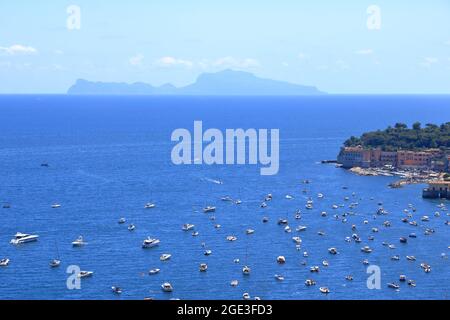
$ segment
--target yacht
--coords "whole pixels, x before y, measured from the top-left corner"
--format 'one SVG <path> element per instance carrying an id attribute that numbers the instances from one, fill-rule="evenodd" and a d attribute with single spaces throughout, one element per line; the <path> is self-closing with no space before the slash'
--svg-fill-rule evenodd
<path id="1" fill-rule="evenodd" d="M 154 239 L 149 237 L 143 241 L 142 248 L 152 248 L 160 244 L 160 240 L 158 239 Z"/>
<path id="2" fill-rule="evenodd" d="M 237 239 L 237 237 L 235 236 L 230 235 L 229 237 L 228 235 L 226 239 L 231 242 L 238 240 Z"/>
<path id="3" fill-rule="evenodd" d="M 293 237 L 292 240 L 297 244 L 301 244 L 302 242 L 301 238 L 299 237 Z"/>
<path id="4" fill-rule="evenodd" d="M 72 242 L 72 246 L 75 247 L 79 247 L 83 246 L 87 244 L 84 240 L 82 236 L 79 236 L 76 240 Z"/>
<path id="5" fill-rule="evenodd" d="M 305 285 L 308 286 L 312 286 L 316 284 L 316 283 L 315 281 L 311 279 L 307 279 L 305 282 Z"/>
<path id="6" fill-rule="evenodd" d="M 286 219 L 279 219 L 278 221 L 278 225 L 287 225 L 288 224 L 288 220 Z"/>
<path id="7" fill-rule="evenodd" d="M 187 223 L 189 224 L 185 224 L 182 226 L 182 230 L 184 231 L 188 231 L 192 230 L 195 226 L 194 224 L 191 224 Z"/>
<path id="8" fill-rule="evenodd" d="M 431 272 L 431 266 L 429 264 L 425 263 L 421 263 L 421 265 L 420 265 L 423 270 L 427 273 Z"/>
<path id="9" fill-rule="evenodd" d="M 207 207 L 203 208 L 203 212 L 205 213 L 214 212 L 216 211 L 216 207 L 212 206 L 205 206 Z"/>
<path id="10" fill-rule="evenodd" d="M 166 261 L 170 259 L 171 258 L 171 254 L 163 254 L 160 256 L 160 260 L 162 261 Z"/>
<path id="11" fill-rule="evenodd" d="M 233 200 L 231 197 L 227 196 L 223 197 L 220 199 L 223 201 L 229 202 L 232 202 Z"/>
<path id="12" fill-rule="evenodd" d="M 156 269 L 152 269 L 149 271 L 149 275 L 154 275 L 159 273 L 160 271 L 160 269 L 158 268 L 154 268 Z"/>
<path id="13" fill-rule="evenodd" d="M 400 256 L 399 255 L 395 255 L 391 257 L 391 260 L 395 261 L 399 261 L 400 260 Z"/>
<path id="14" fill-rule="evenodd" d="M 157 206 L 153 203 L 149 203 L 145 204 L 144 208 L 147 209 L 151 209 L 156 207 Z"/>
<path id="15" fill-rule="evenodd" d="M 232 280 L 230 283 L 231 286 L 234 287 L 238 286 L 239 283 L 238 280 Z"/>
<path id="16" fill-rule="evenodd" d="M 124 218 L 120 218 L 118 221 L 119 224 L 124 224 L 126 221 L 126 219 Z"/>
<path id="17" fill-rule="evenodd" d="M 9 265 L 10 259 L 6 258 L 2 259 L 0 261 L 0 267 L 4 267 Z"/>
<path id="18" fill-rule="evenodd" d="M 194 231 L 194 233 L 193 231 L 191 235 L 195 237 L 199 235 L 199 232 L 198 231 Z"/>
<path id="19" fill-rule="evenodd" d="M 113 292 L 113 293 L 117 294 L 121 294 L 122 293 L 122 289 L 120 287 L 112 286 L 111 288 Z"/>
<path id="20" fill-rule="evenodd" d="M 277 260 L 277 263 L 282 264 L 284 264 L 286 262 L 286 258 L 283 256 L 278 256 L 276 260 Z"/>
<path id="21" fill-rule="evenodd" d="M 134 224 L 130 224 L 127 229 L 130 231 L 134 231 L 135 229 L 136 228 Z"/>
<path id="22" fill-rule="evenodd" d="M 56 204 L 52 204 L 51 207 L 54 208 L 60 208 L 61 206 L 61 204 L 55 203 Z"/>
<path id="23" fill-rule="evenodd" d="M 61 261 L 57 259 L 53 259 L 50 263 L 51 264 L 49 264 L 51 268 L 55 268 L 60 266 L 61 262 Z"/>
<path id="24" fill-rule="evenodd" d="M 325 287 L 321 287 L 319 288 L 320 292 L 321 292 L 325 294 L 331 293 L 330 292 L 329 288 Z"/>
<path id="25" fill-rule="evenodd" d="M 338 253 L 336 248 L 332 247 L 328 249 L 328 251 L 329 253 L 334 255 Z"/>
<path id="26" fill-rule="evenodd" d="M 256 231 L 252 229 L 247 229 L 246 232 L 247 235 L 250 235 L 254 233 Z"/>
<path id="27" fill-rule="evenodd" d="M 428 222 L 430 220 L 429 216 L 423 216 L 421 219 L 421 221 Z"/>
<path id="28" fill-rule="evenodd" d="M 372 249 L 368 246 L 364 246 L 366 247 L 361 248 L 361 251 L 367 253 L 371 253 L 372 251 Z"/>
<path id="29" fill-rule="evenodd" d="M 304 226 L 301 225 L 297 227 L 296 230 L 297 232 L 301 232 L 306 230 L 307 228 L 308 227 Z"/>
<path id="30" fill-rule="evenodd" d="M 284 281 L 285 278 L 281 275 L 276 274 L 275 276 L 274 276 L 276 280 L 280 281 Z"/>
<path id="31" fill-rule="evenodd" d="M 320 270 L 319 266 L 314 266 L 310 268 L 310 272 L 313 272 L 318 273 Z"/>
<path id="32" fill-rule="evenodd" d="M 81 278 L 90 277 L 94 274 L 93 273 L 92 271 L 80 271 L 78 274 L 78 278 Z"/>
<path id="33" fill-rule="evenodd" d="M 286 199 L 291 200 L 295 198 L 293 196 L 288 194 L 288 195 L 285 196 Z"/>
<path id="34" fill-rule="evenodd" d="M 405 282 L 406 280 L 406 276 L 404 275 L 400 275 L 399 278 L 400 283 L 401 282 Z"/>
<path id="35" fill-rule="evenodd" d="M 161 287 L 164 292 L 172 292 L 173 290 L 173 288 L 171 284 L 167 282 L 166 282 L 162 284 Z"/>
<path id="36" fill-rule="evenodd" d="M 246 266 L 244 266 L 242 270 L 243 274 L 245 275 L 249 275 L 251 271 L 250 267 Z"/>
<path id="37" fill-rule="evenodd" d="M 203 263 L 201 263 L 199 268 L 200 272 L 206 272 L 208 268 L 207 264 Z"/>
<path id="38" fill-rule="evenodd" d="M 409 261 L 416 261 L 416 257 L 414 256 L 406 256 L 406 259 Z"/>
<path id="39" fill-rule="evenodd" d="M 38 235 L 34 235 L 26 234 L 18 232 L 19 233 L 16 233 L 14 237 L 10 242 L 10 243 L 16 245 L 31 242 L 37 241 L 39 237 Z"/>
<path id="40" fill-rule="evenodd" d="M 290 227 L 288 226 L 287 225 L 284 229 L 285 232 L 287 233 L 291 233 L 292 231 Z"/>

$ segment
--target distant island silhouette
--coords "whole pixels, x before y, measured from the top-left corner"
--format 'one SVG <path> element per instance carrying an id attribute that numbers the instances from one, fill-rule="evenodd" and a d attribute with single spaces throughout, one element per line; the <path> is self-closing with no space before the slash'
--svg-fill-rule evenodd
<path id="1" fill-rule="evenodd" d="M 183 87 L 176 87 L 171 84 L 167 84 L 157 87 L 145 83 L 139 82 L 131 84 L 123 83 L 101 82 L 93 82 L 79 78 L 74 85 L 69 88 L 67 93 L 73 95 L 234 95 L 238 96 L 253 95 L 320 95 L 325 93 L 312 86 L 307 86 L 289 83 L 287 82 L 260 78 L 251 73 L 241 71 L 225 70 L 214 73 L 205 73 L 200 75 L 194 83 Z"/>

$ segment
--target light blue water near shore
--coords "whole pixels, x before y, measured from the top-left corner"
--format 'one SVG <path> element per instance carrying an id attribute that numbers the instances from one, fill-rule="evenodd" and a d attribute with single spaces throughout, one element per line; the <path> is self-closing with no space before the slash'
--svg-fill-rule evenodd
<path id="1" fill-rule="evenodd" d="M 450 228 L 443 223 L 450 218 L 442 211 L 440 217 L 433 217 L 440 201 L 422 200 L 420 185 L 393 190 L 386 188 L 392 177 L 359 177 L 330 165 L 319 164 L 319 160 L 335 158 L 343 141 L 350 136 L 399 122 L 443 123 L 450 120 L 450 96 L 339 96 L 276 98 L 141 97 L 1 96 L 0 101 L 0 203 L 11 203 L 11 209 L 0 209 L 0 258 L 7 257 L 12 260 L 8 267 L 0 268 L 0 299 L 141 299 L 145 297 L 192 299 L 240 299 L 245 291 L 265 299 L 448 299 L 450 294 L 450 259 L 442 259 L 441 253 L 449 254 Z M 275 176 L 260 176 L 258 166 L 176 166 L 171 163 L 171 132 L 178 127 L 192 129 L 194 120 L 202 120 L 205 128 L 280 128 L 280 173 Z M 82 290 L 67 290 L 65 268 L 73 264 L 95 273 L 92 278 L 82 280 Z M 372 263 L 380 266 L 382 273 L 382 290 L 367 290 L 367 275 L 362 260 L 367 258 Z M 308 231 L 298 234 L 303 240 L 301 252 L 296 250 L 292 238 L 297 233 L 287 234 L 277 223 L 278 218 L 288 218 L 291 226 L 306 225 Z M 40 241 L 17 247 L 8 242 L 17 231 L 40 234 Z M 360 203 L 346 224 L 335 220 L 333 214 L 346 212 L 350 209 L 332 210 L 332 204 L 348 204 L 355 201 Z M 414 227 L 400 221 L 409 202 L 417 207 L 414 217 L 420 226 Z M 398 282 L 400 273 L 417 282 L 416 289 L 402 283 L 399 292 L 387 288 L 387 282 Z M 161 246 L 143 251 L 140 243 L 148 236 L 159 237 Z M 356 224 L 363 243 L 345 243 L 344 238 L 352 235 L 351 224 Z M 180 230 L 183 223 L 194 223 L 200 234 L 197 238 Z M 216 221 L 212 221 L 200 209 L 206 205 L 217 205 Z M 81 234 L 89 244 L 82 248 L 72 249 L 71 242 Z M 273 193 L 274 199 L 265 210 L 258 206 L 266 193 Z M 62 261 L 61 268 L 49 269 L 49 261 L 57 255 L 57 247 Z M 325 259 L 331 263 L 317 274 L 311 274 L 308 267 L 321 264 Z M 373 220 L 380 201 L 391 214 Z M 117 222 L 122 216 L 137 226 L 133 233 Z M 160 284 L 169 280 L 175 288 L 173 294 L 162 293 Z M 401 245 L 398 238 L 415 231 L 419 237 Z M 239 206 L 219 200 L 226 195 L 243 199 Z M 314 197 L 315 209 L 307 211 L 304 207 L 308 196 Z M 245 278 L 240 270 L 245 262 L 253 269 L 251 275 Z M 116 296 L 109 290 L 112 285 L 122 286 L 123 295 Z M 420 267 L 421 261 L 431 264 L 432 272 L 426 275 Z M 161 253 L 172 253 L 172 260 L 163 263 L 158 260 Z M 210 257 L 203 256 L 202 241 L 214 252 Z M 374 226 L 380 228 L 373 241 L 366 240 Z M 314 287 L 305 287 L 304 280 L 312 277 L 318 284 Z M 279 266 L 275 261 L 278 255 L 285 255 L 287 263 Z M 157 204 L 156 209 L 146 210 L 142 207 L 151 200 Z M 319 286 L 328 286 L 332 292 L 326 296 L 319 292 Z M 374 251 L 364 255 L 359 248 L 369 244 Z M 148 276 L 148 269 L 161 268 L 160 275 Z M 208 264 L 208 271 L 200 274 L 198 267 L 203 262 Z M 294 220 L 295 209 L 302 209 L 302 220 Z M 435 228 L 434 235 L 424 236 L 424 228 Z M 332 256 L 326 250 L 336 246 L 340 254 Z M 405 255 L 416 255 L 417 262 L 407 262 Z M 229 282 L 234 279 L 239 280 L 239 286 L 233 289 Z M 225 241 L 228 235 L 237 235 L 238 241 Z M 395 244 L 396 250 L 382 245 L 383 241 Z M 386 220 L 392 221 L 392 227 L 386 228 L 381 225 Z M 286 281 L 278 282 L 274 274 L 282 274 Z M 246 228 L 256 229 L 253 235 L 245 235 Z M 56 202 L 63 204 L 58 210 L 49 207 Z M 430 216 L 430 222 L 420 222 L 422 215 Z M 321 201 L 315 197 L 319 191 L 326 196 Z M 401 261 L 391 261 L 390 257 L 399 254 Z M 346 281 L 344 277 L 352 273 L 354 281 Z M 267 224 L 262 223 L 263 215 L 271 218 Z M 312 184 L 302 185 L 302 179 L 310 179 Z M 320 211 L 328 211 L 328 217 L 320 217 Z M 284 199 L 287 193 L 295 196 L 293 200 Z M 303 258 L 302 251 L 309 251 L 309 258 Z M 241 264 L 233 264 L 235 258 L 241 258 Z M 318 230 L 325 231 L 325 236 L 318 236 Z M 223 227 L 215 230 L 215 222 Z M 39 165 L 48 162 L 48 168 Z"/>

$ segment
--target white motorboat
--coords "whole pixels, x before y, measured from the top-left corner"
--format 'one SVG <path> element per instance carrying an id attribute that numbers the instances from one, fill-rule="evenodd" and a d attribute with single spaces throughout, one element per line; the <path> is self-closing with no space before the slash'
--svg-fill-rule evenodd
<path id="1" fill-rule="evenodd" d="M 229 236 L 228 235 L 226 239 L 231 242 L 238 240 L 237 239 L 237 237 L 232 235 Z"/>
<path id="2" fill-rule="evenodd" d="M 121 294 L 122 293 L 122 289 L 121 288 L 116 286 L 112 286 L 111 288 L 113 293 L 117 294 Z"/>
<path id="3" fill-rule="evenodd" d="M 296 244 L 300 245 L 302 242 L 301 238 L 297 236 L 295 237 L 292 238 L 292 239 Z"/>
<path id="4" fill-rule="evenodd" d="M 398 284 L 392 283 L 388 283 L 388 287 L 394 289 L 398 290 L 400 287 Z"/>
<path id="5" fill-rule="evenodd" d="M 321 292 L 325 294 L 331 293 L 330 292 L 329 288 L 325 287 L 321 287 L 319 288 L 320 292 Z"/>
<path id="6" fill-rule="evenodd" d="M 293 196 L 288 194 L 288 195 L 285 196 L 286 199 L 291 200 L 295 198 Z"/>
<path id="7" fill-rule="evenodd" d="M 201 264 L 200 264 L 199 268 L 200 272 L 206 272 L 208 268 L 207 264 L 203 263 Z"/>
<path id="8" fill-rule="evenodd" d="M 2 259 L 0 261 L 0 267 L 5 267 L 9 265 L 10 261 L 10 259 L 6 258 Z"/>
<path id="9" fill-rule="evenodd" d="M 19 233 L 16 233 L 14 237 L 10 242 L 12 244 L 16 245 L 30 242 L 34 242 L 38 240 L 39 236 L 37 235 L 26 234 L 18 232 Z"/>
<path id="10" fill-rule="evenodd" d="M 262 208 L 266 208 L 267 206 L 266 202 L 262 202 L 260 206 Z"/>
<path id="11" fill-rule="evenodd" d="M 60 266 L 61 262 L 61 261 L 57 259 L 52 259 L 54 260 L 51 260 L 49 265 L 50 265 L 51 268 L 55 268 Z"/>
<path id="12" fill-rule="evenodd" d="M 182 227 L 182 230 L 185 231 L 189 231 L 193 229 L 194 229 L 195 225 L 193 224 L 186 223 L 188 224 L 184 224 Z"/>
<path id="13" fill-rule="evenodd" d="M 249 294 L 250 293 L 244 293 L 243 296 L 244 301 L 245 300 L 249 300 L 251 298 Z"/>
<path id="14" fill-rule="evenodd" d="M 160 244 L 160 240 L 155 238 L 156 239 L 149 237 L 143 241 L 142 248 L 152 248 L 159 245 Z"/>
<path id="15" fill-rule="evenodd" d="M 80 271 L 77 276 L 79 277 L 77 278 L 83 278 L 90 277 L 94 274 L 93 273 L 92 271 Z"/>
<path id="16" fill-rule="evenodd" d="M 238 280 L 232 280 L 230 283 L 231 286 L 234 287 L 238 286 L 239 282 Z"/>
<path id="17" fill-rule="evenodd" d="M 242 201 L 238 199 L 238 200 L 235 201 L 235 204 L 238 205 L 242 204 Z"/>
<path id="18" fill-rule="evenodd" d="M 130 224 L 127 229 L 130 231 L 134 231 L 135 229 L 136 228 L 134 224 Z"/>
<path id="19" fill-rule="evenodd" d="M 328 249 L 328 252 L 331 254 L 336 255 L 338 252 L 336 248 L 332 247 Z"/>
<path id="20" fill-rule="evenodd" d="M 56 204 L 52 204 L 51 207 L 52 208 L 56 209 L 54 208 L 60 208 L 61 206 L 61 204 L 55 203 Z"/>
<path id="21" fill-rule="evenodd" d="M 311 267 L 310 268 L 310 272 L 313 272 L 318 273 L 320 270 L 319 266 L 313 266 Z"/>
<path id="22" fill-rule="evenodd" d="M 317 197 L 320 199 L 325 197 L 324 196 L 322 193 L 318 193 Z"/>
<path id="23" fill-rule="evenodd" d="M 328 267 L 329 266 L 329 262 L 326 260 L 325 259 L 322 263 L 322 264 L 324 267 Z"/>
<path id="24" fill-rule="evenodd" d="M 208 249 L 204 251 L 204 255 L 207 256 L 211 255 L 212 254 L 212 250 L 211 250 Z"/>
<path id="25" fill-rule="evenodd" d="M 154 275 L 159 273 L 160 271 L 160 269 L 158 268 L 154 268 L 156 269 L 152 269 L 149 271 L 149 275 Z"/>
<path id="26" fill-rule="evenodd" d="M 171 284 L 167 282 L 166 282 L 162 284 L 161 287 L 164 292 L 172 292 L 173 290 L 173 288 Z"/>
<path id="27" fill-rule="evenodd" d="M 120 218 L 118 221 L 119 224 L 124 224 L 126 221 L 126 219 L 124 218 Z"/>
<path id="28" fill-rule="evenodd" d="M 221 200 L 227 202 L 231 202 L 234 200 L 229 196 L 224 196 L 226 197 L 222 197 Z"/>
<path id="29" fill-rule="evenodd" d="M 364 246 L 366 247 L 361 248 L 361 251 L 367 253 L 371 253 L 372 251 L 372 249 L 368 246 Z"/>
<path id="30" fill-rule="evenodd" d="M 72 242 L 72 246 L 75 247 L 79 247 L 83 246 L 87 244 L 87 242 L 85 242 L 82 236 L 79 236 L 76 240 Z"/>
<path id="31" fill-rule="evenodd" d="M 245 275 L 249 275 L 251 271 L 250 267 L 246 266 L 244 266 L 242 270 L 243 274 Z"/>
<path id="32" fill-rule="evenodd" d="M 316 283 L 315 281 L 311 279 L 307 279 L 305 282 L 305 285 L 308 286 L 312 286 L 316 284 Z"/>
<path id="33" fill-rule="evenodd" d="M 144 208 L 147 209 L 151 209 L 156 207 L 157 206 L 153 203 L 149 203 L 145 204 Z"/>
<path id="34" fill-rule="evenodd" d="M 300 227 L 299 225 L 296 229 L 297 232 L 301 232 L 306 231 L 307 227 L 305 226 L 300 225 Z"/>
<path id="35" fill-rule="evenodd" d="M 286 262 L 286 258 L 283 256 L 278 256 L 276 260 L 277 260 L 277 263 L 282 264 L 284 264 Z"/>
<path id="36" fill-rule="evenodd" d="M 406 256 L 406 259 L 409 261 L 416 261 L 416 257 L 414 256 Z"/>
<path id="37" fill-rule="evenodd" d="M 247 235 L 250 235 L 254 233 L 256 231 L 252 229 L 247 229 L 246 232 Z"/>
<path id="38" fill-rule="evenodd" d="M 163 254 L 160 256 L 160 260 L 162 261 L 166 261 L 170 259 L 171 258 L 171 254 Z"/>
<path id="39" fill-rule="evenodd" d="M 277 274 L 274 276 L 276 280 L 280 281 L 284 281 L 285 277 L 284 279 L 284 276 Z"/>
<path id="40" fill-rule="evenodd" d="M 205 213 L 214 212 L 216 211 L 216 207 L 212 206 L 205 206 L 207 207 L 203 208 L 203 212 Z"/>

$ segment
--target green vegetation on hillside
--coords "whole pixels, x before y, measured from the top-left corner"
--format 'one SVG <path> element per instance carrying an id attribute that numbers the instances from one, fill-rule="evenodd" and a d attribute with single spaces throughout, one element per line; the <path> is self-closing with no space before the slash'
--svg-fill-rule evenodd
<path id="1" fill-rule="evenodd" d="M 431 148 L 450 148 L 450 121 L 441 125 L 427 124 L 422 128 L 421 123 L 417 122 L 413 124 L 412 128 L 408 128 L 407 124 L 398 123 L 393 127 L 389 126 L 386 130 L 381 130 L 365 133 L 360 137 L 355 137 L 353 136 L 344 143 L 345 146 L 355 146 L 360 145 L 369 148 L 380 148 L 385 151 L 395 151 L 400 149 L 417 150 Z"/>

